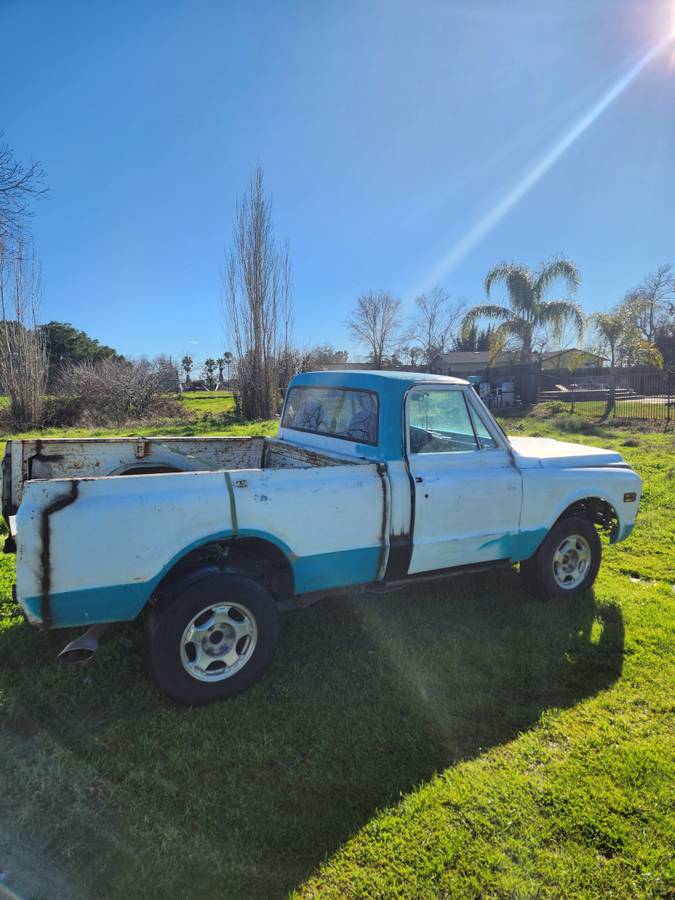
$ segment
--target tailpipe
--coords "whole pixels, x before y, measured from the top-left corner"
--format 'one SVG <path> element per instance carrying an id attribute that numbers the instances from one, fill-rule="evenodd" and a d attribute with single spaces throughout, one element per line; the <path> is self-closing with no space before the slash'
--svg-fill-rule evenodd
<path id="1" fill-rule="evenodd" d="M 96 624 L 89 628 L 84 634 L 67 644 L 58 655 L 58 659 L 63 662 L 78 664 L 84 666 L 90 664 L 93 660 L 99 648 L 99 640 L 108 625 L 103 624 Z"/>

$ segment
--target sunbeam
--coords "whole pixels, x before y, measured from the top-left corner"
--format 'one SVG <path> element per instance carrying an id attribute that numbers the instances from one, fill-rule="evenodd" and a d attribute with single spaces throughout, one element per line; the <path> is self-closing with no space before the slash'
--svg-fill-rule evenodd
<path id="1" fill-rule="evenodd" d="M 416 296 L 438 283 L 491 231 L 538 182 L 577 140 L 627 88 L 653 59 L 675 41 L 675 30 L 651 47 L 597 102 L 595 102 L 581 117 L 529 170 L 495 205 L 482 220 L 475 224 L 442 258 L 424 279 L 412 296 Z"/>

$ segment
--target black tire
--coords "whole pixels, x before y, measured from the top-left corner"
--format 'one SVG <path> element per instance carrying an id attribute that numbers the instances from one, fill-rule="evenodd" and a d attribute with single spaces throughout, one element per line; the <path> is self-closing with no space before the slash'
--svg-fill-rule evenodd
<path id="1" fill-rule="evenodd" d="M 520 572 L 526 587 L 534 594 L 548 598 L 570 597 L 588 590 L 594 584 L 601 562 L 601 544 L 596 528 L 588 519 L 576 516 L 572 516 L 559 521 L 553 526 L 537 551 L 531 558 L 520 563 Z M 569 587 L 562 586 L 554 571 L 554 560 L 558 549 L 567 538 L 571 538 L 576 535 L 583 539 L 590 550 L 590 559 L 584 571 L 583 578 L 577 583 L 571 582 Z"/>
<path id="2" fill-rule="evenodd" d="M 277 646 L 279 630 L 279 616 L 274 598 L 263 585 L 246 575 L 233 573 L 214 568 L 205 568 L 189 574 L 175 583 L 151 612 L 147 621 L 149 670 L 159 689 L 176 701 L 191 705 L 201 705 L 231 697 L 249 688 L 262 677 L 271 664 Z M 255 637 L 238 638 L 234 630 L 228 644 L 222 631 L 229 626 L 216 625 L 216 630 L 201 641 L 183 643 L 184 633 L 196 621 L 193 628 L 205 631 L 210 621 L 208 607 L 228 608 L 227 616 L 239 615 L 246 628 L 252 627 Z M 222 642 L 222 649 L 244 647 L 239 660 L 241 667 L 232 666 L 232 674 L 224 675 L 227 667 L 217 656 L 201 670 L 189 656 L 195 656 L 198 642 L 205 646 L 207 652 L 220 650 L 209 642 L 215 637 Z M 202 680 L 188 671 L 187 667 L 214 681 Z"/>

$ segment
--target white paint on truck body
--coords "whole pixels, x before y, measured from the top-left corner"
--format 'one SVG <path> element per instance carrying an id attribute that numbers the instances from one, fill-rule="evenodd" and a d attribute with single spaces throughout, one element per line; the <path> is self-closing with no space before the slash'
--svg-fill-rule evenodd
<path id="1" fill-rule="evenodd" d="M 273 545 L 287 562 L 296 595 L 503 560 L 520 561 L 532 555 L 560 515 L 577 501 L 592 499 L 609 503 L 619 522 L 614 539 L 627 537 L 636 518 L 641 481 L 616 452 L 540 438 L 506 438 L 471 387 L 458 380 L 412 373 L 304 373 L 291 384 L 340 391 L 364 390 L 380 399 L 377 438 L 367 445 L 339 434 L 311 433 L 282 425 L 276 438 L 138 438 L 9 442 L 4 464 L 3 513 L 12 521 L 17 543 L 17 596 L 31 622 L 57 626 L 130 619 L 139 613 L 169 570 L 190 551 L 216 540 L 229 547 L 234 540 L 253 539 Z M 185 470 L 163 474 L 123 475 L 146 466 Z"/>

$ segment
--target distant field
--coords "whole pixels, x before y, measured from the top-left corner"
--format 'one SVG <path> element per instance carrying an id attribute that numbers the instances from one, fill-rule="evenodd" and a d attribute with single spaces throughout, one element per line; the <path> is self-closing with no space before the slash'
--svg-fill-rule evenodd
<path id="1" fill-rule="evenodd" d="M 235 407 L 234 397 L 231 392 L 205 392 L 195 391 L 191 392 L 185 391 L 181 396 L 185 405 L 189 410 L 197 412 L 207 412 L 212 414 L 233 412 Z"/>
<path id="2" fill-rule="evenodd" d="M 267 434 L 275 430 L 277 426 L 276 421 L 265 423 L 249 423 L 239 424 L 231 422 L 230 415 L 234 410 L 234 396 L 228 392 L 185 392 L 182 396 L 186 412 L 190 414 L 187 418 L 168 419 L 148 425 L 132 425 L 127 428 L 47 428 L 25 432 L 18 434 L 0 430 L 0 442 L 14 438 L 41 437 L 45 438 L 62 437 L 68 438 L 118 436 L 148 436 L 160 434 L 170 436 L 192 436 L 225 433 L 236 435 Z"/>

